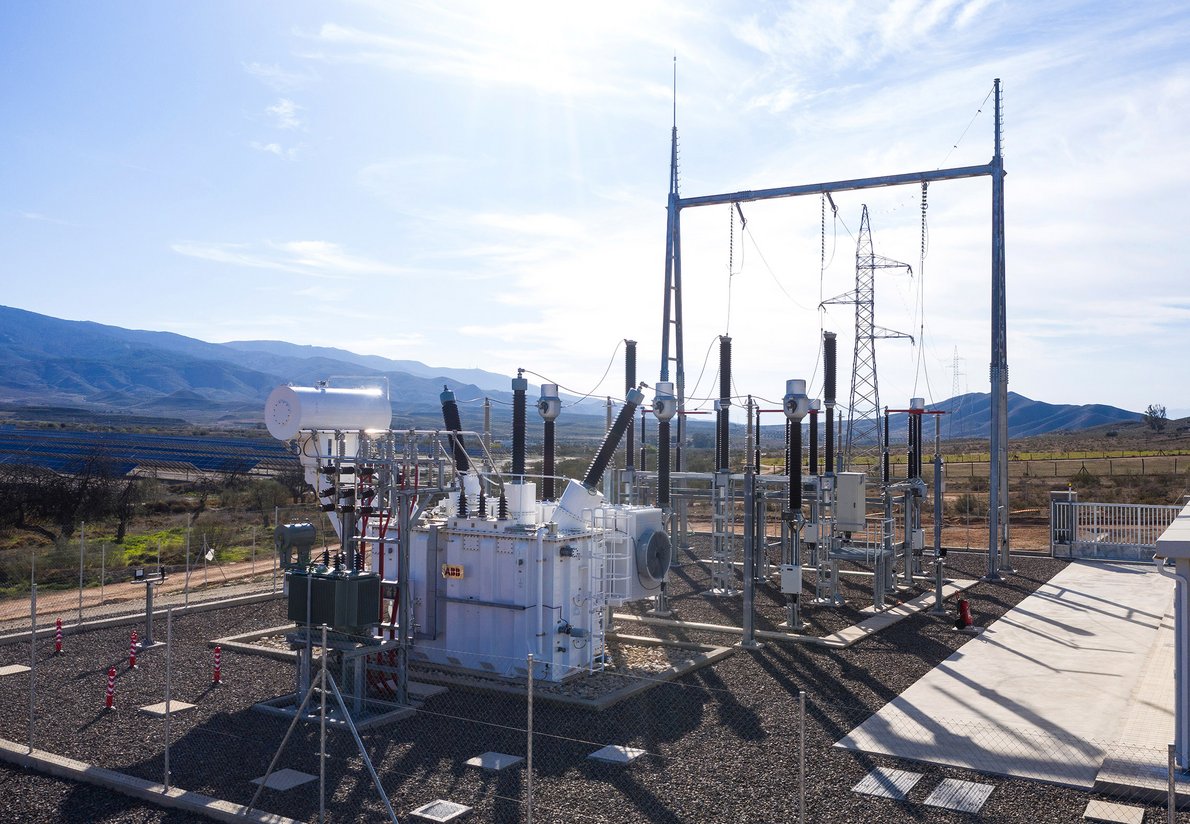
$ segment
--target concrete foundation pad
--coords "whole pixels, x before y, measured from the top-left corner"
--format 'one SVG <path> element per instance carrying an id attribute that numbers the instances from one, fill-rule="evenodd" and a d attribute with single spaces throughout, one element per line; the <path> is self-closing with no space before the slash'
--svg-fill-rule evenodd
<path id="1" fill-rule="evenodd" d="M 991 785 L 951 778 L 943 780 L 925 800 L 924 804 L 967 813 L 979 813 L 995 786 Z"/>
<path id="2" fill-rule="evenodd" d="M 1084 821 L 1095 822 L 1102 824 L 1143 824 L 1145 808 L 1119 804 L 1097 800 L 1090 800 L 1083 816 Z"/>
<path id="3" fill-rule="evenodd" d="M 525 761 L 523 757 L 508 754 L 489 751 L 481 755 L 467 760 L 464 764 L 490 771 L 501 771 Z"/>
<path id="4" fill-rule="evenodd" d="M 159 703 L 140 707 L 140 711 L 147 714 L 162 717 L 166 714 L 166 702 Z M 192 709 L 197 705 L 175 700 L 169 702 L 169 712 L 172 714 Z"/>
<path id="5" fill-rule="evenodd" d="M 0 759 L 19 766 L 61 778 L 85 783 L 128 796 L 163 808 L 180 810 L 230 824 L 239 824 L 246 821 L 261 824 L 298 824 L 295 820 L 255 810 L 250 811 L 241 805 L 173 787 L 168 790 L 160 784 L 39 750 L 30 753 L 26 745 L 0 739 Z"/>
<path id="6" fill-rule="evenodd" d="M 286 791 L 306 783 L 316 780 L 316 776 L 292 769 L 286 768 L 271 773 L 266 781 L 263 776 L 251 780 L 251 784 L 263 784 L 268 789 L 279 791 Z"/>
<path id="7" fill-rule="evenodd" d="M 647 754 L 647 750 L 617 745 L 609 745 L 588 755 L 588 759 L 600 761 L 605 763 L 627 765 Z"/>
<path id="8" fill-rule="evenodd" d="M 0 677 L 18 674 L 30 671 L 30 667 L 25 665 L 15 664 L 0 666 Z"/>
<path id="9" fill-rule="evenodd" d="M 923 774 L 882 767 L 874 769 L 851 789 L 854 792 L 899 800 L 904 800 L 910 791 L 923 776 Z"/>
<path id="10" fill-rule="evenodd" d="M 1162 620 L 1172 600 L 1173 584 L 1148 567 L 1076 562 L 1066 568 L 837 743 L 839 747 L 1091 789 L 1130 704 Z M 1086 696 L 1095 696 L 1092 712 Z"/>
<path id="11" fill-rule="evenodd" d="M 412 817 L 427 821 L 440 822 L 449 822 L 460 818 L 470 812 L 472 808 L 455 802 L 438 799 L 415 809 L 409 813 Z"/>

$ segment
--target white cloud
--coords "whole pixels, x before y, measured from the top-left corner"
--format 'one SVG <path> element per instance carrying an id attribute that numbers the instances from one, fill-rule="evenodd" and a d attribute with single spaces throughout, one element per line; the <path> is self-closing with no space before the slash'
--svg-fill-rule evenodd
<path id="1" fill-rule="evenodd" d="M 302 148 L 302 144 L 289 147 L 284 147 L 280 143 L 274 142 L 263 143 L 258 141 L 251 141 L 247 144 L 250 148 L 288 160 L 295 160 L 299 155 Z"/>
<path id="2" fill-rule="evenodd" d="M 33 211 L 19 210 L 15 213 L 22 218 L 33 221 L 49 223 L 64 226 L 75 226 L 77 224 L 39 212 Z"/>
<path id="3" fill-rule="evenodd" d="M 324 278 L 342 278 L 366 275 L 403 275 L 407 270 L 391 264 L 346 252 L 336 243 L 312 240 L 281 242 L 266 242 L 261 244 L 180 242 L 172 244 L 170 248 L 178 254 L 227 265 L 277 270 Z"/>
<path id="4" fill-rule="evenodd" d="M 301 127 L 303 122 L 296 113 L 303 108 L 288 98 L 281 98 L 275 103 L 265 108 L 265 112 L 272 118 L 275 127 L 281 129 L 295 129 Z"/>
<path id="5" fill-rule="evenodd" d="M 244 64 L 245 71 L 273 90 L 280 92 L 294 91 L 306 87 L 315 77 L 309 74 L 287 70 L 276 64 L 267 64 L 256 62 Z"/>

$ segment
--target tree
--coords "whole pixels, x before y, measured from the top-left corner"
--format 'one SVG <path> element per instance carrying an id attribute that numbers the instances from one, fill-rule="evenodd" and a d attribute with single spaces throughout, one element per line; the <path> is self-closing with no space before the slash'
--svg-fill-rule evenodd
<path id="1" fill-rule="evenodd" d="M 1168 421 L 1166 407 L 1159 404 L 1149 404 L 1142 416 L 1144 421 L 1153 432 L 1159 432 L 1163 431 Z"/>
<path id="2" fill-rule="evenodd" d="M 115 474 L 111 461 L 101 453 L 93 453 L 72 462 L 58 472 L 39 466 L 6 464 L 0 467 L 0 525 L 35 533 L 59 544 L 70 538 L 81 522 L 97 520 L 110 516 L 115 512 L 119 489 L 125 481 Z"/>

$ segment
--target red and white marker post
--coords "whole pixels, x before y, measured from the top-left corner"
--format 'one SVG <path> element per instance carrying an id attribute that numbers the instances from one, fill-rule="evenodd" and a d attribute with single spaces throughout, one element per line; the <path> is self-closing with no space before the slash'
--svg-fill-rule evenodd
<path id="1" fill-rule="evenodd" d="M 137 668 L 136 657 L 136 650 L 138 643 L 138 637 L 137 633 L 134 629 L 131 634 L 129 653 L 129 668 L 133 669 Z"/>
<path id="2" fill-rule="evenodd" d="M 216 645 L 214 649 L 214 662 L 213 685 L 222 685 L 221 674 L 221 646 Z"/>
<path id="3" fill-rule="evenodd" d="M 56 621 L 55 644 L 55 655 L 60 655 L 62 652 L 62 639 L 63 635 L 62 630 L 62 621 L 59 617 Z"/>
<path id="4" fill-rule="evenodd" d="M 109 669 L 107 676 L 107 682 L 105 704 L 105 709 L 109 710 L 113 708 L 114 690 L 116 675 L 116 669 L 114 666 Z"/>

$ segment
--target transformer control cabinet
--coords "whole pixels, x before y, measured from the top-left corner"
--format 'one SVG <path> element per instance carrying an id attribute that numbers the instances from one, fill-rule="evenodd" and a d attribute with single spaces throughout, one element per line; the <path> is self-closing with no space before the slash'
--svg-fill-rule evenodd
<path id="1" fill-rule="evenodd" d="M 295 569 L 286 573 L 288 596 L 287 617 L 297 624 L 316 627 L 325 624 L 332 630 L 346 634 L 361 635 L 378 623 L 380 604 L 380 577 L 371 573 L 351 573 L 310 571 Z"/>
<path id="2" fill-rule="evenodd" d="M 842 472 L 837 475 L 836 488 L 837 492 L 835 513 L 837 530 L 844 532 L 863 532 L 866 527 L 866 474 L 857 472 Z"/>

